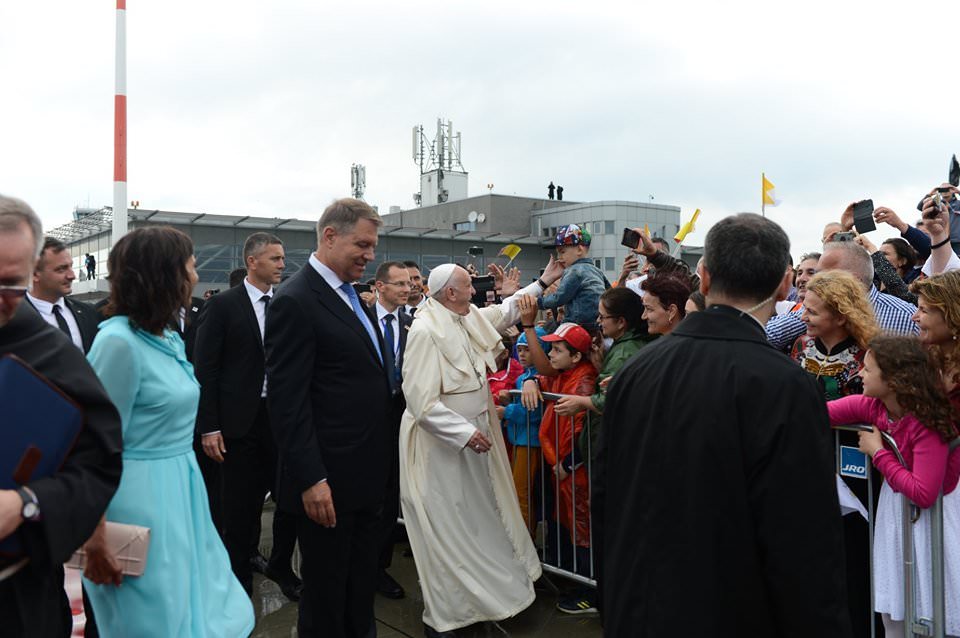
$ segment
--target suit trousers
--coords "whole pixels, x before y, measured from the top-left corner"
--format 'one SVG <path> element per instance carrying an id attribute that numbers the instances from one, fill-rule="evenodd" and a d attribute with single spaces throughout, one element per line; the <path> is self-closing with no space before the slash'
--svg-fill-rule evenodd
<path id="1" fill-rule="evenodd" d="M 390 453 L 390 468 L 381 517 L 378 568 L 385 569 L 391 566 L 398 525 L 397 521 L 400 515 L 399 452 L 399 424 L 404 410 L 402 405 L 397 405 L 391 415 L 395 427 L 393 431 L 394 436 Z"/>
<path id="2" fill-rule="evenodd" d="M 302 557 L 301 572 L 303 587 L 299 608 L 298 631 L 299 638 L 373 638 L 376 634 L 374 614 L 374 598 L 377 568 L 377 552 L 382 526 L 381 510 L 379 506 L 353 511 L 336 510 L 336 526 L 332 528 L 321 527 L 303 514 L 299 515 L 297 528 Z M 336 491 L 333 496 L 336 508 Z"/>
<path id="3" fill-rule="evenodd" d="M 224 437 L 225 452 L 222 467 L 222 480 L 221 501 L 223 520 L 223 538 L 234 573 L 247 592 L 252 593 L 252 571 L 250 563 L 251 538 L 259 528 L 265 493 L 274 489 L 276 477 L 277 450 L 270 427 L 265 398 L 260 403 L 257 415 L 249 431 L 241 437 Z"/>

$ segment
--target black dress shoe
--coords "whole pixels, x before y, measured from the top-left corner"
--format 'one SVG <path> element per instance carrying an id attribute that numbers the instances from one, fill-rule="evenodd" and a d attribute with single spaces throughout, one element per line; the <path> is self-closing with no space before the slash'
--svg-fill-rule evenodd
<path id="1" fill-rule="evenodd" d="M 273 567 L 268 564 L 263 575 L 277 584 L 285 596 L 292 601 L 299 601 L 302 590 L 302 582 L 289 568 L 286 573 Z"/>
<path id="2" fill-rule="evenodd" d="M 439 632 L 428 625 L 424 625 L 425 633 L 426 638 L 456 638 L 456 634 L 454 630 L 443 632 Z"/>
<path id="3" fill-rule="evenodd" d="M 377 592 L 386 597 L 392 599 L 401 599 L 406 595 L 401 585 L 386 572 L 386 570 L 381 569 L 378 574 L 377 581 Z"/>
<path id="4" fill-rule="evenodd" d="M 267 561 L 265 557 L 258 552 L 254 555 L 250 557 L 250 564 L 252 571 L 257 572 L 255 573 L 265 574 L 267 567 Z"/>

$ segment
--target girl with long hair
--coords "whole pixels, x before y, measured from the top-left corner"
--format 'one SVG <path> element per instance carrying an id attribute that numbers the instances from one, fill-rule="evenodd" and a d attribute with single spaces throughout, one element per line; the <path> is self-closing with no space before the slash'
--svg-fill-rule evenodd
<path id="1" fill-rule="evenodd" d="M 887 638 L 904 636 L 903 571 L 903 551 L 901 533 L 903 499 L 894 494 L 903 494 L 924 511 L 914 527 L 921 613 L 929 613 L 931 600 L 929 589 L 923 585 L 930 582 L 930 557 L 926 547 L 930 526 L 929 508 L 943 490 L 951 489 L 948 468 L 949 443 L 956 435 L 953 410 L 948 400 L 934 360 L 917 338 L 881 335 L 870 342 L 862 371 L 863 395 L 849 396 L 827 403 L 831 424 L 868 423 L 874 430 L 859 434 L 859 449 L 871 457 L 874 465 L 884 477 L 876 519 L 873 564 L 875 610 L 881 613 Z M 947 560 L 947 631 L 952 634 L 960 632 L 960 622 L 955 605 L 960 592 L 953 589 L 960 580 L 960 567 L 955 560 Z M 905 460 L 903 465 L 883 444 L 880 431 L 889 432 Z M 958 551 L 948 543 L 945 551 Z"/>

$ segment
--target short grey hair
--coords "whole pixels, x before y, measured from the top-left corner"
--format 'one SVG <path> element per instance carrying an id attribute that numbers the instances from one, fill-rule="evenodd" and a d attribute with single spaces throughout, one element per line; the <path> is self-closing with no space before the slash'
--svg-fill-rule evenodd
<path id="1" fill-rule="evenodd" d="M 379 228 L 383 223 L 378 213 L 368 204 L 362 200 L 351 198 L 341 198 L 330 204 L 324 211 L 317 224 L 317 234 L 318 244 L 321 242 L 324 228 L 331 227 L 339 234 L 348 234 L 361 219 L 366 219 L 371 221 Z"/>
<path id="2" fill-rule="evenodd" d="M 823 249 L 823 255 L 830 253 L 840 253 L 841 257 L 839 269 L 849 272 L 862 282 L 868 290 L 873 284 L 874 274 L 874 268 L 871 255 L 860 245 L 852 241 L 831 241 L 824 244 Z"/>
<path id="3" fill-rule="evenodd" d="M 17 231 L 22 223 L 26 223 L 32 232 L 35 245 L 35 257 L 39 258 L 44 241 L 44 234 L 41 220 L 32 208 L 25 202 L 17 198 L 0 195 L 0 232 L 7 233 Z"/>
<path id="4" fill-rule="evenodd" d="M 281 245 L 284 243 L 275 235 L 264 232 L 255 232 L 245 239 L 243 250 L 243 260 L 245 265 L 248 257 L 258 255 L 267 245 Z"/>

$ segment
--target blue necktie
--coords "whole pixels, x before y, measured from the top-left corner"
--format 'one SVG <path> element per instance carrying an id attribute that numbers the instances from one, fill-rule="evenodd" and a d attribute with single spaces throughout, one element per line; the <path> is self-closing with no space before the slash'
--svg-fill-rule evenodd
<path id="1" fill-rule="evenodd" d="M 386 343 L 388 351 L 388 361 L 385 365 L 389 367 L 393 367 L 394 380 L 396 388 L 399 388 L 401 383 L 401 370 L 394 354 L 396 351 L 394 347 L 395 339 L 393 327 L 392 325 L 395 318 L 394 314 L 388 314 L 383 317 L 384 325 L 384 339 Z"/>
<path id="2" fill-rule="evenodd" d="M 383 362 L 383 356 L 380 349 L 378 336 L 369 318 L 363 310 L 358 296 L 352 285 L 348 283 L 344 283 L 339 288 L 348 296 L 353 310 L 358 319 L 366 330 L 374 346 L 381 364 Z"/>

